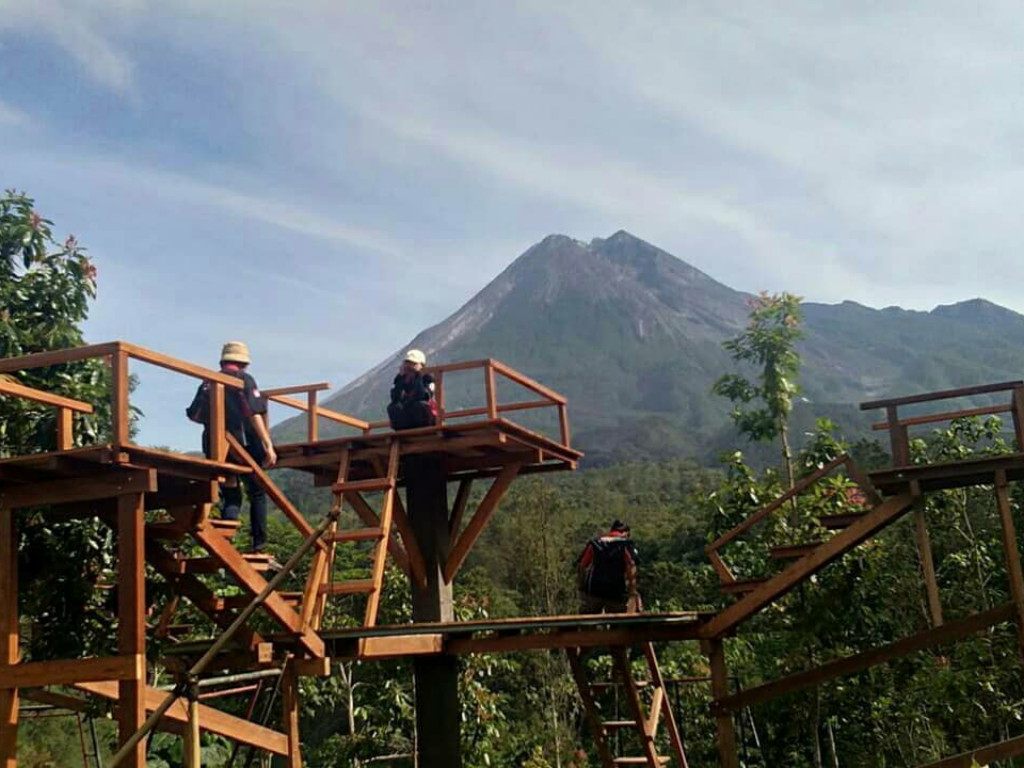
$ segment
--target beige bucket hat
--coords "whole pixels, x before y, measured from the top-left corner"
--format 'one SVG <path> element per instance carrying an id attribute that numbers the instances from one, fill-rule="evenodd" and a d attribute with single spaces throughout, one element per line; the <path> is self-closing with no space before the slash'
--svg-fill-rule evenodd
<path id="1" fill-rule="evenodd" d="M 251 363 L 250 353 L 246 343 L 239 341 L 229 341 L 223 345 L 220 357 L 221 361 L 242 363 L 247 364 Z"/>

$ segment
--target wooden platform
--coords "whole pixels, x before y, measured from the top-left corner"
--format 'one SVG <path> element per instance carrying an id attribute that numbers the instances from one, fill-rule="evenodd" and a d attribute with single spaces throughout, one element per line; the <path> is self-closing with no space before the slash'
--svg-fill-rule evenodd
<path id="1" fill-rule="evenodd" d="M 993 456 L 979 456 L 957 461 L 920 465 L 901 466 L 870 473 L 871 482 L 882 492 L 888 494 L 899 493 L 913 482 L 918 483 L 922 492 L 982 485 L 994 484 L 997 471 L 1005 472 L 1007 481 L 1024 481 L 1024 453 L 1012 453 Z"/>
<path id="2" fill-rule="evenodd" d="M 335 480 L 339 458 L 343 451 L 348 450 L 350 464 L 349 479 L 356 480 L 380 476 L 375 464 L 387 458 L 389 442 L 397 435 L 401 437 L 401 456 L 432 454 L 442 456 L 443 470 L 451 481 L 496 476 L 504 466 L 520 464 L 519 474 L 569 470 L 576 469 L 582 453 L 549 437 L 530 430 L 503 418 L 498 418 L 396 432 L 391 431 L 276 446 L 279 467 L 303 470 L 313 473 L 317 484 L 330 486 Z"/>

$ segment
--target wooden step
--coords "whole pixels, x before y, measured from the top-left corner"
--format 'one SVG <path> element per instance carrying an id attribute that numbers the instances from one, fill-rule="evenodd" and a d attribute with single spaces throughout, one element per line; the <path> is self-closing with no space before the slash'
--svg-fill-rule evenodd
<path id="1" fill-rule="evenodd" d="M 845 513 L 847 514 L 830 515 L 822 516 L 818 518 L 820 524 L 825 528 L 829 530 L 840 530 L 848 527 L 865 516 L 866 513 Z"/>
<path id="2" fill-rule="evenodd" d="M 330 542 L 339 543 L 372 540 L 380 540 L 383 536 L 383 530 L 379 527 L 372 527 L 370 528 L 363 528 L 340 531 L 332 535 L 325 535 L 324 540 Z"/>
<path id="3" fill-rule="evenodd" d="M 721 585 L 721 592 L 724 594 L 745 594 L 752 591 L 768 580 L 766 579 L 752 579 L 750 580 L 739 580 Z"/>
<path id="4" fill-rule="evenodd" d="M 816 549 L 821 545 L 822 541 L 814 541 L 801 544 L 786 545 L 777 547 L 773 547 L 770 551 L 770 555 L 773 559 L 786 560 L 798 559 L 808 554 Z"/>
<path id="5" fill-rule="evenodd" d="M 372 478 L 358 481 L 346 481 L 334 484 L 331 489 L 334 493 L 357 492 L 369 492 L 390 490 L 394 487 L 395 481 L 388 478 Z"/>
<path id="6" fill-rule="evenodd" d="M 614 758 L 614 763 L 617 765 L 635 765 L 642 766 L 649 765 L 648 758 L 640 756 L 632 757 L 620 757 Z M 671 757 L 665 756 L 657 756 L 657 761 L 659 765 L 665 765 L 670 762 Z"/>
<path id="7" fill-rule="evenodd" d="M 336 582 L 319 586 L 319 594 L 328 595 L 341 595 L 367 593 L 375 591 L 376 587 L 372 579 L 362 579 L 358 580 L 349 580 Z"/>
<path id="8" fill-rule="evenodd" d="M 220 559 L 210 556 L 191 558 L 184 560 L 185 572 L 192 573 L 213 574 L 226 568 L 225 564 Z M 266 572 L 270 570 L 270 561 L 274 558 L 270 553 L 246 553 L 241 556 L 247 561 L 253 569 L 259 572 Z"/>
<path id="9" fill-rule="evenodd" d="M 237 534 L 241 526 L 241 520 L 235 519 L 210 518 L 207 523 L 214 529 L 226 537 L 231 538 Z"/>
<path id="10" fill-rule="evenodd" d="M 619 720 L 615 721 L 610 721 L 602 722 L 602 727 L 606 730 L 610 731 L 620 729 L 637 727 L 638 724 L 632 720 Z"/>

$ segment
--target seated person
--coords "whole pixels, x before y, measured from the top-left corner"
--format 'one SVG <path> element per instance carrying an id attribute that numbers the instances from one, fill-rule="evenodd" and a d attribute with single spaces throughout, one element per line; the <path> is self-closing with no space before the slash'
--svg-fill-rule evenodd
<path id="1" fill-rule="evenodd" d="M 390 395 L 391 401 L 387 409 L 390 422 L 393 430 L 400 430 L 431 426 L 437 423 L 437 406 L 434 396 L 435 384 L 432 375 L 422 373 L 426 360 L 424 353 L 416 348 L 407 352 L 401 367 L 394 380 Z"/>

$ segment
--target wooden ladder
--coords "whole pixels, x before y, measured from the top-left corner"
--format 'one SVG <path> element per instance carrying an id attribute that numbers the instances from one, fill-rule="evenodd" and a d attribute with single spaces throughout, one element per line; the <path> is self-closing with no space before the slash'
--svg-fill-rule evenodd
<path id="1" fill-rule="evenodd" d="M 378 519 L 367 521 L 366 510 L 355 509 L 366 526 L 342 530 L 336 524 L 324 535 L 325 549 L 316 553 L 309 579 L 302 597 L 302 618 L 318 630 L 322 624 L 328 599 L 332 596 L 358 594 L 367 594 L 367 601 L 364 617 L 364 627 L 372 627 L 376 624 L 396 503 L 400 448 L 399 439 L 395 437 L 389 441 L 387 465 L 378 469 L 382 476 L 367 479 L 351 480 L 351 457 L 347 448 L 341 453 L 336 481 L 332 487 L 335 509 L 339 511 L 343 508 L 346 493 L 382 492 L 383 496 Z M 334 575 L 334 563 L 338 544 L 374 541 L 370 557 L 370 578 L 335 580 Z"/>
<path id="2" fill-rule="evenodd" d="M 670 764 L 675 759 L 677 768 L 689 768 L 682 740 L 652 643 L 642 643 L 638 647 L 642 650 L 649 678 L 646 682 L 634 679 L 626 646 L 610 647 L 616 681 L 611 683 L 594 683 L 589 678 L 581 648 L 567 648 L 569 662 L 583 705 L 585 717 L 592 732 L 602 768 L 633 765 L 654 768 Z M 600 689 L 619 684 L 623 690 L 630 718 L 621 720 L 602 720 L 597 697 Z M 609 737 L 619 731 L 632 731 L 638 737 L 642 754 L 638 756 L 613 756 Z M 656 740 L 659 728 L 664 723 L 672 756 L 658 755 Z M 651 694 L 646 708 L 640 689 L 649 690 Z"/>

